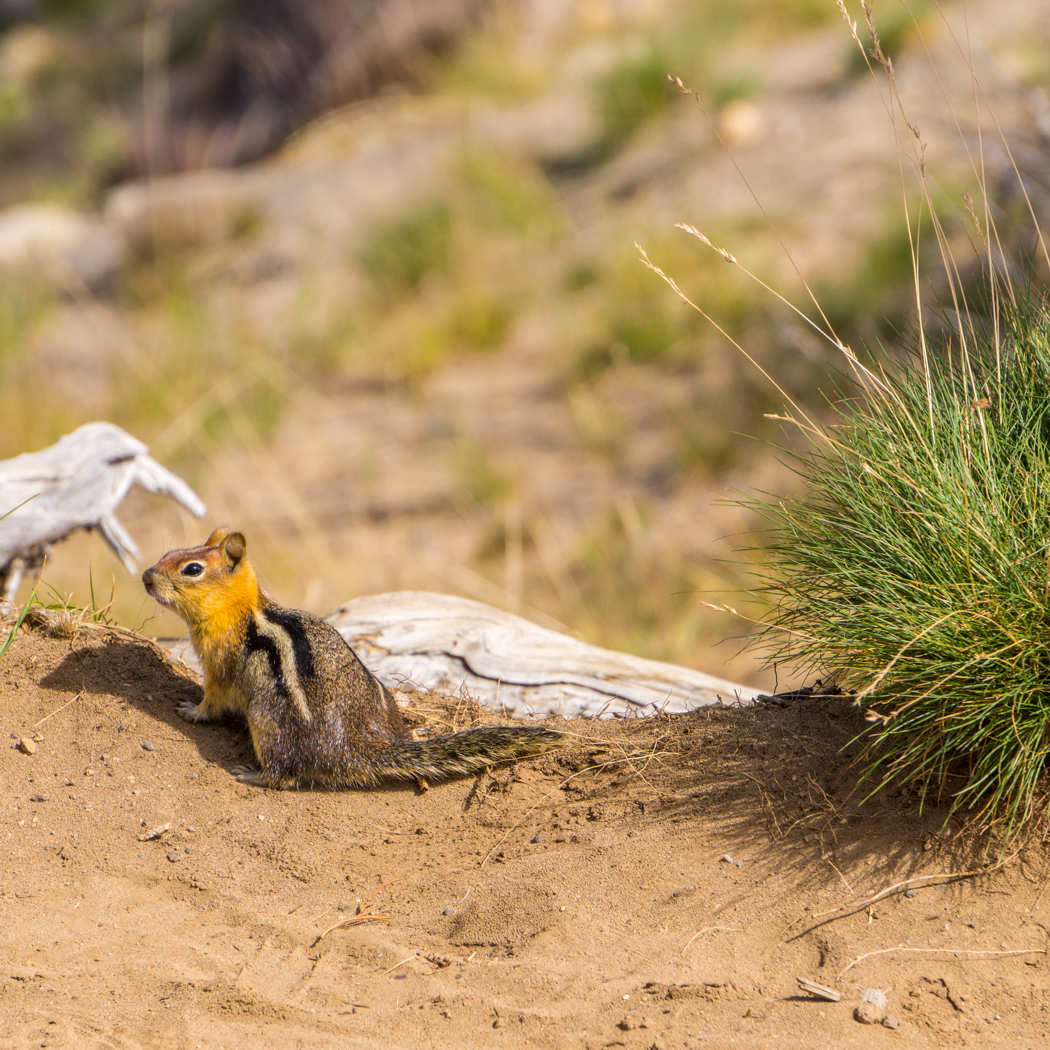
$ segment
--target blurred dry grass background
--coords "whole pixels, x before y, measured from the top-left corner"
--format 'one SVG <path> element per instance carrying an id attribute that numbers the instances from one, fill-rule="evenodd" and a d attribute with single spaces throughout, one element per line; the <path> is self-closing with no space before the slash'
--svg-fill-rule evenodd
<path id="1" fill-rule="evenodd" d="M 43 446 L 88 419 L 109 418 L 146 441 L 157 458 L 189 479 L 210 506 L 203 526 L 140 494 L 127 503 L 126 519 L 148 562 L 168 548 L 199 542 L 216 522 L 244 529 L 265 585 L 283 602 L 323 612 L 357 594 L 408 587 L 452 591 L 493 603 L 600 643 L 746 680 L 773 680 L 730 640 L 746 627 L 707 603 L 744 605 L 754 521 L 726 499 L 735 491 L 785 491 L 795 483 L 775 455 L 781 397 L 744 358 L 637 262 L 636 241 L 796 398 L 818 407 L 838 368 L 833 350 L 738 269 L 672 227 L 692 222 L 794 301 L 807 306 L 796 263 L 847 342 L 891 338 L 914 296 L 893 129 L 833 3 L 822 0 L 273 0 L 253 4 L 202 0 L 4 0 L 0 15 L 0 263 L 0 457 Z M 968 253 L 958 194 L 973 187 L 965 147 L 977 140 L 972 78 L 945 22 L 960 26 L 961 7 L 885 2 L 874 9 L 925 136 L 960 259 Z M 986 124 L 990 105 L 1009 132 L 1035 205 L 1045 215 L 1050 22 L 1045 4 L 976 0 L 967 6 Z M 93 536 L 59 548 L 44 575 L 54 589 L 86 604 L 89 578 L 123 624 L 176 633 Z M 89 223 L 60 259 L 12 233 L 15 216 L 46 226 L 74 217 Z M 1001 150 L 984 140 L 1002 228 L 1029 226 Z M 672 71 L 702 95 L 704 111 L 666 81 Z"/>

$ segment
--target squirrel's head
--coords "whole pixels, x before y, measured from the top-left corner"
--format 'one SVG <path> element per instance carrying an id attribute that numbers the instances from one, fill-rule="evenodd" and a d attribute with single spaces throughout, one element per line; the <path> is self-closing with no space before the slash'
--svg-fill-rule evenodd
<path id="1" fill-rule="evenodd" d="M 170 551 L 141 575 L 146 592 L 163 605 L 172 609 L 191 625 L 214 624 L 217 629 L 227 629 L 239 620 L 258 601 L 259 591 L 255 574 L 246 556 L 246 541 L 243 534 L 224 527 L 213 532 L 203 546 Z"/>

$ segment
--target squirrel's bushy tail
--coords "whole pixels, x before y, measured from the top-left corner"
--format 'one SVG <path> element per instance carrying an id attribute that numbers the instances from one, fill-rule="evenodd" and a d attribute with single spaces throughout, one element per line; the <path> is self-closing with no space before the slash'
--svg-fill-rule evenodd
<path id="1" fill-rule="evenodd" d="M 503 762 L 517 760 L 550 752 L 566 745 L 568 737 L 561 732 L 537 727 L 488 726 L 440 736 L 428 740 L 399 742 L 390 746 L 375 756 L 371 771 L 379 779 L 411 779 L 436 780 L 468 775 Z"/>

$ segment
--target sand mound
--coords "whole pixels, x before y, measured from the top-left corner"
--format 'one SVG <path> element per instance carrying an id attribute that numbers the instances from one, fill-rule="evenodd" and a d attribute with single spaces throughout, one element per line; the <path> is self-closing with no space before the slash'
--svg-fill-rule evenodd
<path id="1" fill-rule="evenodd" d="M 976 845 L 962 846 L 940 812 L 897 790 L 860 805 L 846 747 L 861 725 L 846 702 L 811 703 L 788 709 L 720 710 L 626 722 L 573 722 L 580 744 L 566 753 L 417 792 L 405 786 L 379 791 L 274 793 L 237 785 L 229 770 L 252 755 L 238 723 L 189 726 L 174 716 L 175 701 L 197 696 L 199 687 L 144 639 L 91 628 L 70 639 L 24 629 L 0 665 L 0 709 L 11 746 L 1 761 L 6 840 L 1 897 L 4 946 L 0 968 L 0 1046 L 445 1047 L 753 1047 L 1038 1045 L 1050 1036 L 1044 855 L 1033 849 L 993 875 L 931 886 L 928 882 L 837 918 L 822 914 L 866 899 L 900 880 L 979 867 Z M 861 1026 L 852 1016 L 862 988 L 882 989 L 900 1029 Z M 469 705 L 431 698 L 422 707 L 427 720 L 463 725 L 478 715 Z M 797 975 L 837 988 L 842 1002 L 821 1002 L 798 991 Z"/>

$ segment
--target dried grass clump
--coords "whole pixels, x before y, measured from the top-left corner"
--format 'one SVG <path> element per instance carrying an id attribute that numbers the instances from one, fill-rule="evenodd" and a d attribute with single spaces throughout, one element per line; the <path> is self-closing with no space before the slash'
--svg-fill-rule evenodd
<path id="1" fill-rule="evenodd" d="M 795 460 L 807 490 L 798 498 L 766 501 L 757 505 L 770 527 L 770 550 L 777 564 L 767 592 L 775 601 L 773 652 L 813 668 L 834 669 L 869 709 L 868 770 L 885 778 L 901 774 L 934 788 L 951 785 L 956 807 L 977 808 L 985 822 L 1004 817 L 1008 831 L 1032 813 L 1043 797 L 1042 772 L 1050 744 L 1050 303 L 1043 289 L 1030 289 L 1005 300 L 997 311 L 999 330 L 967 320 L 943 351 L 918 354 L 885 374 L 886 392 L 842 400 L 813 450 Z"/>

